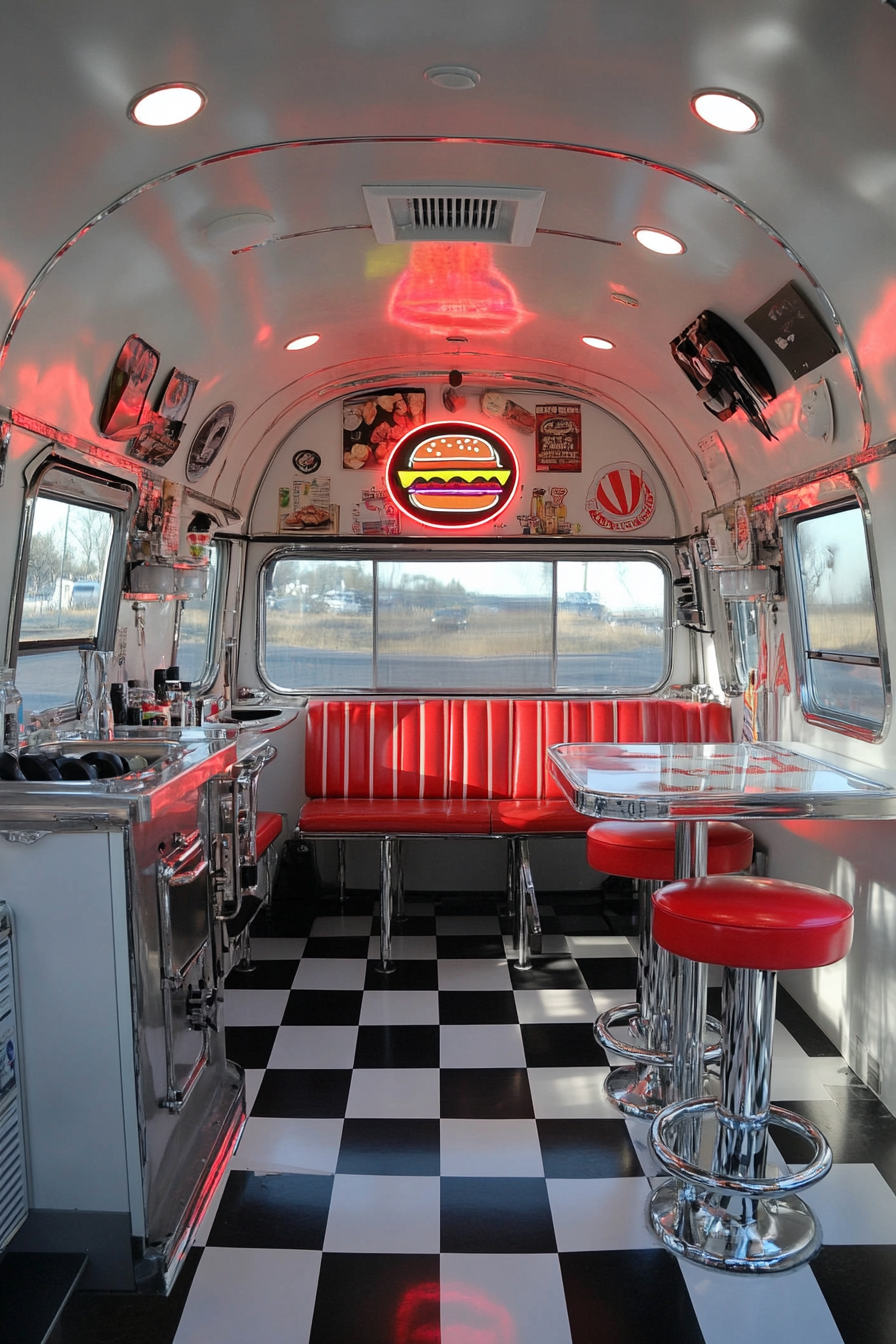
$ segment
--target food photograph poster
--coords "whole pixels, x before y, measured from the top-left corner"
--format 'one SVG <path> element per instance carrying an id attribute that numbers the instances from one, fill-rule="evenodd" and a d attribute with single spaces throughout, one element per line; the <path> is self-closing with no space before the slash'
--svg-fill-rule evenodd
<path id="1" fill-rule="evenodd" d="M 423 424 L 426 418 L 426 394 L 423 388 L 402 388 L 377 392 L 343 401 L 343 466 L 345 470 L 381 469 L 392 449 L 409 430 Z"/>

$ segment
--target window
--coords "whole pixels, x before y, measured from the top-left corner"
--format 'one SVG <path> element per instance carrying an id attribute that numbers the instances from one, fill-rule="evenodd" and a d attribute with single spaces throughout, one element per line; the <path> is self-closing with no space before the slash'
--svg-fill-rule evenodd
<path id="1" fill-rule="evenodd" d="M 746 688 L 750 670 L 759 670 L 759 647 L 758 610 L 756 601 L 736 600 L 725 603 L 729 629 L 729 643 L 733 656 L 737 690 L 742 691 Z"/>
<path id="2" fill-rule="evenodd" d="M 883 725 L 886 717 L 886 694 L 867 537 L 861 508 L 855 504 L 835 510 L 790 520 L 790 549 L 800 585 L 796 606 L 799 628 L 795 643 L 803 652 L 803 705 L 806 716 L 843 730 L 875 735 Z"/>
<path id="3" fill-rule="evenodd" d="M 207 590 L 204 595 L 192 597 L 181 605 L 177 643 L 177 660 L 182 680 L 189 681 L 194 688 L 205 689 L 214 679 L 215 652 L 217 645 L 218 614 L 220 606 L 219 595 L 223 590 L 222 573 L 222 542 L 211 542 Z"/>
<path id="4" fill-rule="evenodd" d="M 650 691 L 668 676 L 667 569 L 654 559 L 611 559 L 575 560 L 513 558 L 336 560 L 280 553 L 270 559 L 262 573 L 262 675 L 273 689 L 288 692 L 324 690 L 503 693 Z"/>
<path id="5" fill-rule="evenodd" d="M 12 642 L 18 687 L 22 693 L 26 716 L 73 700 L 80 672 L 79 644 L 113 648 L 128 517 L 134 494 L 130 486 L 52 463 L 43 467 L 31 488 L 28 520 L 18 581 L 17 628 Z"/>

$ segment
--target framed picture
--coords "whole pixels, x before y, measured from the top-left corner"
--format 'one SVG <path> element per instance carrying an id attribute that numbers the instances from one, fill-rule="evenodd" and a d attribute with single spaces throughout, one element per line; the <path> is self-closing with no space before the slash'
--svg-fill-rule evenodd
<path id="1" fill-rule="evenodd" d="M 175 368 L 171 372 L 158 409 L 158 414 L 171 422 L 183 422 L 186 418 L 193 396 L 198 385 L 198 379 L 192 377 Z"/>
<path id="2" fill-rule="evenodd" d="M 395 388 L 345 400 L 343 404 L 343 467 L 348 470 L 375 469 L 383 465 L 397 442 L 410 430 L 425 423 L 426 414 L 426 394 L 423 388 Z"/>
<path id="3" fill-rule="evenodd" d="M 582 472 L 582 428 L 581 405 L 577 403 L 536 404 L 536 472 Z"/>
<path id="4" fill-rule="evenodd" d="M 99 428 L 104 437 L 123 442 L 134 436 L 141 423 L 148 391 L 158 368 L 160 354 L 137 335 L 130 335 L 122 346 L 111 374 L 99 416 Z"/>
<path id="5" fill-rule="evenodd" d="M 180 445 L 180 424 L 169 420 L 156 413 L 152 413 L 148 419 L 144 421 L 127 447 L 128 455 L 149 465 L 161 466 L 167 463 Z"/>
<path id="6" fill-rule="evenodd" d="M 235 416 L 235 404 L 226 401 L 214 409 L 205 419 L 194 437 L 189 450 L 185 471 L 187 480 L 193 482 L 200 478 L 210 467 L 218 455 L 232 426 Z"/>

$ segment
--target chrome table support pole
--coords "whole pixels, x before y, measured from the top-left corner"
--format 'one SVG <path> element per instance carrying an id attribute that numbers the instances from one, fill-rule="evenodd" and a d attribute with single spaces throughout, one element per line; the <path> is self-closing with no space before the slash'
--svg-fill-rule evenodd
<path id="1" fill-rule="evenodd" d="M 395 970 L 392 958 L 392 910 L 394 895 L 394 878 L 397 841 L 395 836 L 384 836 L 381 841 L 380 912 L 380 961 L 377 968 L 381 973 L 390 973 Z"/>
<path id="2" fill-rule="evenodd" d="M 337 839 L 337 879 L 339 898 L 340 902 L 344 902 L 346 898 L 346 842 L 344 838 Z"/>

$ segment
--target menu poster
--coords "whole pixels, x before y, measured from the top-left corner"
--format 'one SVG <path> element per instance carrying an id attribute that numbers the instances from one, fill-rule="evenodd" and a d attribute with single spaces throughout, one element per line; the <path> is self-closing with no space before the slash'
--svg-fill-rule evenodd
<path id="1" fill-rule="evenodd" d="M 352 532 L 356 534 L 395 536 L 400 535 L 401 528 L 400 513 L 383 488 L 377 486 L 362 490 L 360 501 L 352 507 Z"/>
<path id="2" fill-rule="evenodd" d="M 334 533 L 338 531 L 339 507 L 330 502 L 330 476 L 308 479 L 295 478 L 290 486 L 280 486 L 278 494 L 278 532 L 292 534 L 303 532 Z"/>
<path id="3" fill-rule="evenodd" d="M 582 472 L 582 428 L 581 407 L 579 403 L 536 404 L 536 472 Z"/>

